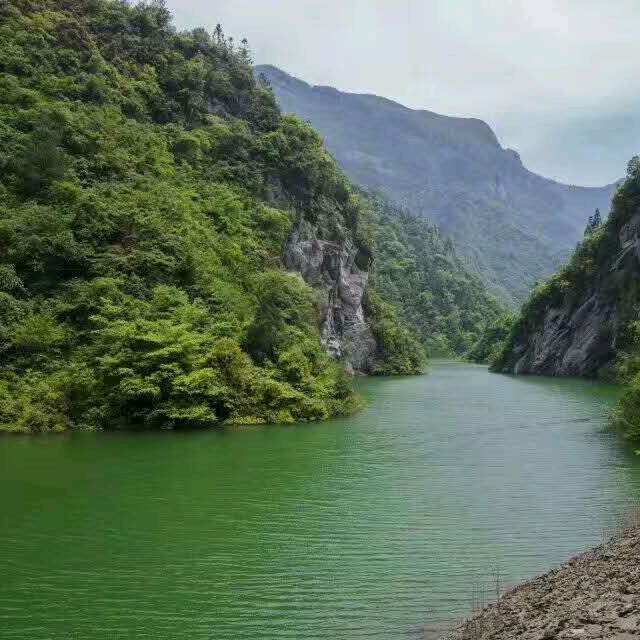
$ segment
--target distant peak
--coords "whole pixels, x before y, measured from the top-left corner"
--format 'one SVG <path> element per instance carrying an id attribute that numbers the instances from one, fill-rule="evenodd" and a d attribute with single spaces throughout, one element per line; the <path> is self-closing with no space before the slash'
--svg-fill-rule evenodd
<path id="1" fill-rule="evenodd" d="M 273 84 L 277 84 L 283 86 L 294 86 L 300 89 L 311 90 L 311 85 L 297 78 L 270 64 L 264 64 L 254 66 L 254 73 L 256 77 L 263 75 Z"/>
<path id="2" fill-rule="evenodd" d="M 425 110 L 418 111 L 433 121 L 442 121 L 450 124 L 454 124 L 459 131 L 464 131 L 469 137 L 478 142 L 485 143 L 495 147 L 502 148 L 495 133 L 489 125 L 481 119 L 470 117 L 448 116 Z"/>
<path id="3" fill-rule="evenodd" d="M 254 69 L 257 76 L 262 73 L 269 76 L 276 76 L 289 77 L 293 79 L 293 77 L 288 74 L 274 65 L 267 64 L 255 65 Z"/>
<path id="4" fill-rule="evenodd" d="M 496 135 L 489 125 L 481 119 L 443 115 L 426 109 L 413 109 L 391 99 L 371 93 L 359 93 L 342 91 L 332 86 L 320 85 L 312 85 L 291 75 L 272 65 L 256 65 L 255 70 L 256 75 L 264 74 L 273 85 L 282 88 L 294 89 L 305 92 L 312 91 L 326 96 L 345 97 L 365 102 L 370 105 L 386 107 L 387 109 L 414 114 L 418 118 L 423 118 L 441 127 L 449 127 L 453 126 L 461 133 L 465 133 L 469 140 L 501 148 Z"/>
<path id="5" fill-rule="evenodd" d="M 509 148 L 504 151 L 510 156 L 520 165 L 522 165 L 522 161 L 520 155 L 516 150 Z"/>

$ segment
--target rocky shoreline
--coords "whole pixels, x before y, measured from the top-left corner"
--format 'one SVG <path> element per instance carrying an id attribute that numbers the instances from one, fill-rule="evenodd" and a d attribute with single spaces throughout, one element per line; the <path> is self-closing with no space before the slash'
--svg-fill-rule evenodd
<path id="1" fill-rule="evenodd" d="M 506 592 L 497 602 L 486 607 L 466 622 L 444 636 L 441 640 L 561 640 L 579 638 L 583 640 L 635 640 L 640 638 L 640 511 L 634 511 L 622 533 L 608 542 L 575 557 L 548 573 L 523 583 Z"/>

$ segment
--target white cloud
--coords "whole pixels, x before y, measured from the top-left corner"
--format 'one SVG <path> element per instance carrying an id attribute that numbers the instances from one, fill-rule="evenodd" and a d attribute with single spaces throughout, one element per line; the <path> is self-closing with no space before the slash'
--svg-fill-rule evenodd
<path id="1" fill-rule="evenodd" d="M 485 119 L 493 126 L 504 145 L 518 149 L 527 165 L 540 173 L 575 183 L 602 184 L 622 175 L 627 158 L 640 149 L 640 118 L 635 116 L 640 83 L 640 65 L 636 64 L 640 45 L 640 4 L 635 0 L 609 2 L 589 0 L 279 0 L 218 0 L 214 5 L 204 0 L 167 0 L 180 25 L 210 27 L 220 21 L 230 35 L 248 38 L 258 62 L 273 64 L 311 83 L 332 85 L 342 90 L 375 93 L 408 105 L 454 115 L 471 115 Z"/>

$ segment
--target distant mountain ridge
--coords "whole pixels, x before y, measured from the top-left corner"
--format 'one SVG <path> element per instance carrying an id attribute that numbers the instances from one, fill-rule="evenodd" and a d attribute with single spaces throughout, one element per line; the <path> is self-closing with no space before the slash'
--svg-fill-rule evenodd
<path id="1" fill-rule="evenodd" d="M 429 217 L 454 239 L 459 250 L 492 288 L 510 302 L 520 302 L 527 294 L 535 280 L 549 275 L 566 259 L 582 235 L 587 218 L 597 208 L 607 213 L 615 185 L 596 188 L 565 185 L 535 174 L 524 167 L 516 151 L 502 148 L 493 130 L 483 120 L 445 116 L 428 111 L 410 109 L 398 103 L 374 95 L 345 93 L 330 87 L 312 86 L 270 65 L 260 65 L 255 70 L 267 78 L 284 112 L 292 112 L 311 122 L 325 137 L 325 143 L 349 176 L 363 187 L 381 192 L 394 203 L 415 213 Z"/>

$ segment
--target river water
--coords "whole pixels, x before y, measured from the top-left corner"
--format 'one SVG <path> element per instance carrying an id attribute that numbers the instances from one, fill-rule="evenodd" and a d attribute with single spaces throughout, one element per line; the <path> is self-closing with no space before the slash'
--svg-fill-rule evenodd
<path id="1" fill-rule="evenodd" d="M 25 640 L 104 639 L 328 640 L 425 638 L 443 625 L 468 614 L 474 593 L 481 593 L 497 571 L 504 585 L 535 574 L 598 541 L 615 526 L 629 498 L 640 496 L 640 460 L 604 429 L 607 413 L 618 393 L 616 388 L 586 381 L 490 375 L 483 366 L 436 361 L 427 375 L 413 378 L 365 379 L 358 382 L 369 408 L 352 418 L 311 425 L 184 433 L 106 433 L 0 438 L 0 638 Z M 491 598 L 495 587 L 487 587 L 483 597 Z"/>

